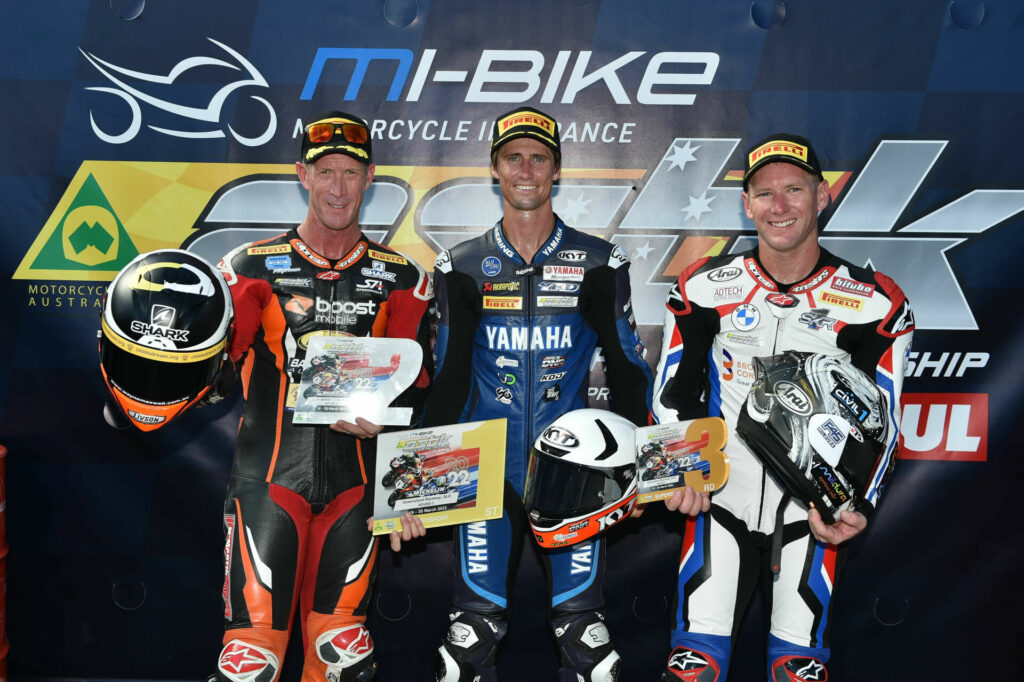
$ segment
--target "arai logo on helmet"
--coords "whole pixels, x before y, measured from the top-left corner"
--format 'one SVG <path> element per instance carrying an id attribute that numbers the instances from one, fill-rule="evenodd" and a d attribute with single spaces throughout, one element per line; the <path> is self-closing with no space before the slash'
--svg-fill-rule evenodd
<path id="1" fill-rule="evenodd" d="M 775 384 L 774 391 L 776 397 L 782 405 L 794 413 L 805 416 L 810 415 L 812 411 L 812 403 L 809 397 L 804 390 L 792 382 L 786 381 L 779 381 Z"/>
<path id="2" fill-rule="evenodd" d="M 579 446 L 579 441 L 577 437 L 569 431 L 561 427 L 555 426 L 551 426 L 542 434 L 542 440 L 557 446 L 569 448 L 573 448 Z"/>

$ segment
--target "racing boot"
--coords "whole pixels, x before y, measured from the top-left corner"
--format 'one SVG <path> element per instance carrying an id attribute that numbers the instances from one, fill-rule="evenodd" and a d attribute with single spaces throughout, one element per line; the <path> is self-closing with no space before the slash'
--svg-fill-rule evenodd
<path id="1" fill-rule="evenodd" d="M 711 656 L 698 650 L 682 646 L 676 646 L 671 653 L 666 668 L 661 677 L 661 682 L 720 682 L 720 669 L 715 659 Z"/>
<path id="2" fill-rule="evenodd" d="M 771 668 L 772 682 L 828 682 L 828 672 L 823 662 L 814 657 L 794 656 L 784 656 L 773 661 Z"/>
<path id="3" fill-rule="evenodd" d="M 454 611 L 449 614 L 451 623 L 444 641 L 438 651 L 436 682 L 497 682 L 495 659 L 499 643 L 507 631 L 507 622 L 504 616 L 495 614 L 487 616 L 465 611 Z"/>
<path id="4" fill-rule="evenodd" d="M 207 678 L 207 682 L 272 682 L 276 677 L 280 666 L 278 657 L 267 649 L 238 639 L 233 639 L 226 644 L 222 650 L 218 662 L 217 673 Z"/>
<path id="5" fill-rule="evenodd" d="M 370 682 L 376 671 L 376 665 L 373 660 L 373 643 L 368 630 L 361 622 L 343 627 L 329 630 L 320 635 L 315 642 L 315 651 L 319 663 L 325 666 L 324 679 L 334 682 Z"/>
<path id="6" fill-rule="evenodd" d="M 616 682 L 619 676 L 620 658 L 612 645 L 609 632 L 604 622 L 603 614 L 596 611 L 567 614 L 555 618 L 552 623 L 561 655 L 562 667 L 559 672 L 560 682 Z"/>

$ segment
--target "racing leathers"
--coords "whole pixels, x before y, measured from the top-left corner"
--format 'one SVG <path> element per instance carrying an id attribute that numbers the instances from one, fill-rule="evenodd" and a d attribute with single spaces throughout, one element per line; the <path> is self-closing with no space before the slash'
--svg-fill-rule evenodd
<path id="1" fill-rule="evenodd" d="M 900 417 L 899 398 L 915 321 L 905 295 L 888 276 L 854 266 L 823 250 L 808 278 L 788 286 L 776 283 L 760 264 L 757 250 L 696 261 L 681 274 L 669 292 L 653 412 L 658 423 L 708 416 L 723 416 L 731 434 L 725 449 L 730 461 L 730 479 L 712 498 L 711 510 L 686 521 L 671 638 L 673 649 L 664 680 L 726 680 L 733 636 L 760 576 L 771 592 L 769 680 L 823 680 L 828 655 L 832 589 L 842 564 L 844 551 L 817 541 L 809 531 L 806 505 L 791 499 L 735 433 L 738 412 L 755 378 L 753 359 L 792 350 L 823 354 L 849 361 L 873 379 L 881 389 L 892 428 L 863 493 L 868 513 L 875 506 L 895 461 Z"/>
<path id="2" fill-rule="evenodd" d="M 602 348 L 613 409 L 637 424 L 647 424 L 653 379 L 636 328 L 631 304 L 627 257 L 621 248 L 568 227 L 558 218 L 550 237 L 528 264 L 509 244 L 501 222 L 483 234 L 438 255 L 434 280 L 439 319 L 435 349 L 436 379 L 424 409 L 424 426 L 500 418 L 507 418 L 504 512 L 501 519 L 463 525 L 456 530 L 452 623 L 440 653 L 439 680 L 494 680 L 494 656 L 507 624 L 507 601 L 528 527 L 521 501 L 532 442 L 556 417 L 587 405 L 591 360 L 598 345 Z M 618 661 L 601 614 L 605 547 L 601 539 L 560 550 L 541 552 L 541 560 L 550 577 L 550 619 L 562 652 L 563 679 L 614 680 Z"/>
<path id="3" fill-rule="evenodd" d="M 217 672 L 222 680 L 276 680 L 287 646 L 293 615 L 298 604 L 304 641 L 303 682 L 370 679 L 374 670 L 372 641 L 364 625 L 370 589 L 376 568 L 377 543 L 366 526 L 373 509 L 366 482 L 373 472 L 375 440 L 355 438 L 320 425 L 292 424 L 303 362 L 310 338 L 317 335 L 400 337 L 418 340 L 429 354 L 426 332 L 430 285 L 423 268 L 394 251 L 361 236 L 350 252 L 336 261 L 322 257 L 293 230 L 271 239 L 241 246 L 224 257 L 219 266 L 229 284 L 235 311 L 235 328 L 228 352 L 241 377 L 245 401 L 224 510 L 225 544 L 225 636 Z M 395 403 L 417 407 L 431 378 L 423 367 L 415 383 Z"/>

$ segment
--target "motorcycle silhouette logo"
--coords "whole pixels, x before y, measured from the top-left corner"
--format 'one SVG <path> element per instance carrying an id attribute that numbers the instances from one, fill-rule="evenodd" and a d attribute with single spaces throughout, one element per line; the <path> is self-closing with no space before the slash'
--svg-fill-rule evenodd
<path id="1" fill-rule="evenodd" d="M 268 83 L 255 67 L 236 50 L 212 38 L 206 38 L 233 58 L 235 63 L 212 57 L 194 56 L 179 61 L 166 75 L 150 74 L 117 66 L 79 48 L 87 60 L 117 87 L 90 87 L 86 90 L 107 93 L 120 97 L 130 108 L 133 117 L 127 128 L 119 134 L 110 134 L 99 127 L 90 110 L 90 121 L 93 131 L 101 140 L 113 144 L 122 144 L 131 141 L 140 131 L 142 123 L 141 102 L 178 116 L 205 123 L 219 124 L 225 100 L 235 91 L 246 86 L 269 87 Z M 217 90 L 204 108 L 188 106 L 163 99 L 143 90 L 158 91 L 165 86 L 171 86 L 189 71 L 200 67 L 221 67 L 245 73 L 248 77 L 228 83 Z M 227 124 L 226 128 L 238 143 L 252 147 L 261 145 L 270 140 L 276 131 L 277 122 L 276 113 L 270 103 L 263 96 L 249 95 L 252 99 L 263 105 L 268 113 L 268 123 L 265 132 L 253 138 L 241 136 Z M 150 129 L 167 135 L 185 138 L 223 138 L 226 134 L 220 129 L 197 131 L 175 130 L 147 124 Z"/>

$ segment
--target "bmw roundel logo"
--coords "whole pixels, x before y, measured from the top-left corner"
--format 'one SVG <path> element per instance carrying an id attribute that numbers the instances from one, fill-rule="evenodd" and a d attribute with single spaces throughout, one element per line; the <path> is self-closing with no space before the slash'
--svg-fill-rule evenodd
<path id="1" fill-rule="evenodd" d="M 760 316 L 758 309 L 754 306 L 750 304 L 741 304 L 735 308 L 732 313 L 731 318 L 735 328 L 740 331 L 748 331 L 753 329 L 759 324 Z"/>
<path id="2" fill-rule="evenodd" d="M 491 256 L 484 259 L 481 264 L 483 273 L 488 276 L 496 276 L 501 270 L 501 264 L 498 258 Z"/>

